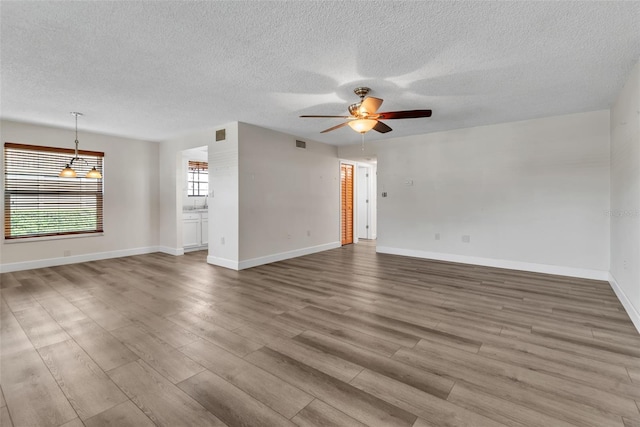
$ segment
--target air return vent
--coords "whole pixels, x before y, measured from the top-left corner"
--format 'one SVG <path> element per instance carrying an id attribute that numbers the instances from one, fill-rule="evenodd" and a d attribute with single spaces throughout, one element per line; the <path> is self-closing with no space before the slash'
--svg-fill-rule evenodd
<path id="1" fill-rule="evenodd" d="M 296 147 L 299 148 L 306 149 L 306 142 L 304 141 L 296 140 Z"/>
<path id="2" fill-rule="evenodd" d="M 226 131 L 225 129 L 221 129 L 216 131 L 216 136 L 215 140 L 218 141 L 222 141 L 226 139 Z"/>

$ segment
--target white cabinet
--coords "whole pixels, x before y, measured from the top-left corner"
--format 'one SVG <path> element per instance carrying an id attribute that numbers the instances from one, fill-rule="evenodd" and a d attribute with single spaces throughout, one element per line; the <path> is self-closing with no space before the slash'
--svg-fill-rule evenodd
<path id="1" fill-rule="evenodd" d="M 201 225 L 200 229 L 201 233 L 201 240 L 200 240 L 202 245 L 208 245 L 208 213 L 202 213 L 201 216 Z"/>
<path id="2" fill-rule="evenodd" d="M 200 249 L 203 247 L 208 245 L 208 212 L 199 213 L 195 212 L 193 213 L 183 213 L 183 245 L 184 249 Z"/>

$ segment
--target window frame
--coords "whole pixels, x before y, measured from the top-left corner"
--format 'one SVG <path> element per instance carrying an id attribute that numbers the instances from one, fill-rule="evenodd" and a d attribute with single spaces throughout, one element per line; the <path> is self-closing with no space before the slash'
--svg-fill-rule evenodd
<path id="1" fill-rule="evenodd" d="M 203 161 L 197 161 L 189 160 L 187 168 L 187 197 L 204 197 L 208 196 L 208 188 L 209 180 L 208 167 L 208 163 Z M 207 188 L 202 195 L 202 190 L 200 184 L 207 183 Z M 200 178 L 201 174 L 206 176 L 206 180 L 196 179 L 192 179 L 192 175 L 195 178 Z M 189 186 L 193 183 L 193 190 L 197 189 L 197 194 L 191 194 L 192 190 Z"/>
<path id="2" fill-rule="evenodd" d="M 78 150 L 78 156 L 90 161 L 86 165 L 82 162 L 75 162 L 73 166 L 78 172 L 79 178 L 59 178 L 57 167 L 62 170 L 75 153 L 74 149 L 7 142 L 5 142 L 3 149 L 3 197 L 4 223 L 3 242 L 8 243 L 95 236 L 104 234 L 104 179 L 84 178 L 85 173 L 94 165 L 102 174 L 104 167 L 104 152 L 84 150 Z M 59 215 L 66 205 L 68 212 L 78 215 L 77 209 L 85 208 L 86 200 L 96 199 L 89 202 L 88 209 L 95 210 L 95 228 L 83 229 L 80 220 L 76 224 L 76 229 L 66 229 L 59 227 L 53 231 L 41 231 L 29 234 L 12 235 L 11 217 L 22 209 L 12 207 L 12 196 L 16 201 L 22 198 L 23 202 L 22 210 L 27 210 L 30 203 L 33 210 L 58 210 Z M 40 174 L 32 172 L 38 167 L 32 165 L 29 161 L 37 161 L 44 172 Z M 43 216 L 34 220 L 34 227 L 42 224 Z M 57 202 L 51 202 L 57 198 Z"/>

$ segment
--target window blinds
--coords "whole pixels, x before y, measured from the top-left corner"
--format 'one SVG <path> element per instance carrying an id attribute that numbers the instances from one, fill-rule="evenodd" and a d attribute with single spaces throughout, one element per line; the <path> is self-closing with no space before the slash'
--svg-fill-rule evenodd
<path id="1" fill-rule="evenodd" d="M 5 239 L 20 239 L 34 237 L 103 232 L 103 180 L 83 178 L 94 165 L 102 173 L 104 153 L 91 151 L 79 150 L 78 155 L 88 163 L 77 159 L 73 165 L 79 178 L 62 178 L 58 176 L 62 168 L 74 157 L 74 150 L 58 148 L 9 143 L 4 144 L 5 185 L 4 192 L 5 214 Z"/>
<path id="2" fill-rule="evenodd" d="M 196 169 L 201 170 L 208 170 L 208 163 L 206 162 L 188 160 L 188 165 L 189 169 L 194 170 Z"/>

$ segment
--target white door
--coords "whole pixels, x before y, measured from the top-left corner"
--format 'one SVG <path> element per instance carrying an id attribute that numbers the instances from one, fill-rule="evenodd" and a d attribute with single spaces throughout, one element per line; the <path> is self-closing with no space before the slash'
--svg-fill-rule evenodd
<path id="1" fill-rule="evenodd" d="M 359 239 L 370 239 L 370 226 L 369 222 L 370 214 L 370 195 L 369 193 L 370 168 L 358 166 L 357 177 L 357 235 Z"/>

